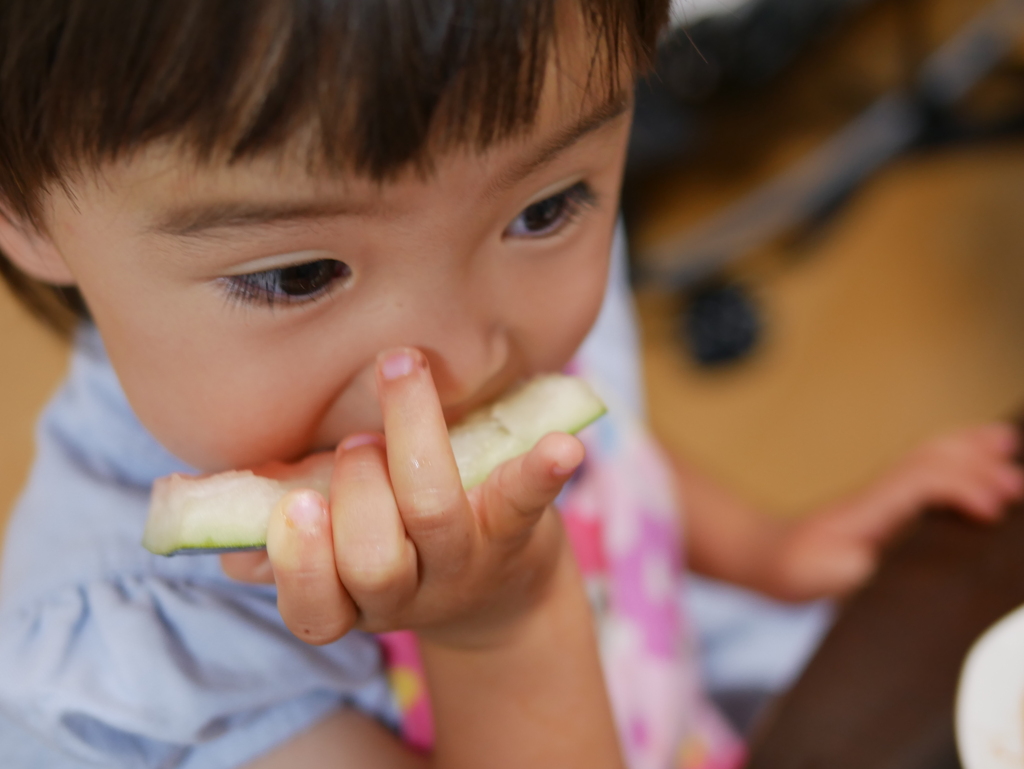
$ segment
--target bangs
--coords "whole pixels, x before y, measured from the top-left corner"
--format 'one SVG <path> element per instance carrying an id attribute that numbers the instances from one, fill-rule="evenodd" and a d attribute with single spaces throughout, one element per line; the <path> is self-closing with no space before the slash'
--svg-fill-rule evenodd
<path id="1" fill-rule="evenodd" d="M 0 11 L 0 37 L 6 42 L 0 75 L 4 122 L 0 144 L 3 192 L 13 209 L 32 217 L 34 193 L 75 166 L 109 161 L 154 141 L 171 140 L 201 159 L 238 160 L 300 147 L 309 166 L 321 171 L 350 170 L 382 181 L 410 164 L 429 166 L 428 150 L 462 143 L 482 147 L 529 127 L 535 118 L 549 58 L 554 55 L 559 23 L 579 24 L 595 43 L 587 87 L 618 91 L 620 67 L 646 67 L 668 3 L 621 0 L 497 0 L 7 0 Z"/>

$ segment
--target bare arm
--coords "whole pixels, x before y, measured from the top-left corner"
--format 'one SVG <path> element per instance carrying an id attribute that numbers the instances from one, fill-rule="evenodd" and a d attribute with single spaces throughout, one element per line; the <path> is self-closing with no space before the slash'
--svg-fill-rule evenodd
<path id="1" fill-rule="evenodd" d="M 1024 478 L 1013 460 L 1019 441 L 1010 425 L 994 424 L 955 432 L 924 444 L 871 484 L 796 521 L 784 522 L 771 518 L 746 503 L 678 458 L 675 463 L 683 494 L 689 560 L 695 571 L 751 588 L 785 600 L 802 600 L 846 594 L 863 583 L 873 572 L 882 549 L 901 527 L 916 517 L 930 504 L 954 505 L 968 515 L 982 521 L 997 519 L 1006 501 L 1019 497 L 1024 489 Z"/>
<path id="2" fill-rule="evenodd" d="M 785 534 L 786 525 L 749 505 L 715 481 L 681 459 L 676 458 L 674 463 L 683 497 L 682 513 L 685 527 L 688 565 L 696 572 L 764 592 L 772 592 L 766 583 L 766 573 L 772 569 L 771 561 Z"/>
<path id="3" fill-rule="evenodd" d="M 496 649 L 454 649 L 429 643 L 422 645 L 437 726 L 437 749 L 432 766 L 477 769 L 482 766 L 515 769 L 526 767 L 623 767 L 599 661 L 591 614 L 575 565 L 567 551 L 556 579 L 561 585 L 509 642 Z"/>
<path id="4" fill-rule="evenodd" d="M 600 669 L 590 613 L 578 574 L 570 559 L 564 558 L 549 598 L 506 642 L 495 648 L 455 649 L 427 642 L 421 647 L 429 681 L 437 735 L 437 751 L 431 756 L 421 756 L 405 748 L 396 737 L 377 722 L 352 710 L 339 711 L 287 744 L 248 765 L 247 769 L 365 769 L 372 766 L 399 769 L 506 767 L 518 769 L 529 766 L 622 768 L 619 749 Z"/>
<path id="5" fill-rule="evenodd" d="M 347 709 L 337 711 L 294 739 L 246 765 L 244 769 L 294 769 L 299 766 L 308 769 L 362 769 L 379 766 L 397 769 L 428 769 L 429 760 L 407 749 L 382 725 L 355 710 Z"/>

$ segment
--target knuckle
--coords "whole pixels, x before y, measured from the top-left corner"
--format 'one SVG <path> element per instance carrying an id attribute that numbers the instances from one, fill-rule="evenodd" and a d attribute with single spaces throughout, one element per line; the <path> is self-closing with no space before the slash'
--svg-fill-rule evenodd
<path id="1" fill-rule="evenodd" d="M 461 489 L 449 489 L 437 486 L 427 486 L 411 490 L 403 501 L 401 513 L 404 521 L 418 530 L 429 530 L 443 528 L 451 513 L 457 510 L 461 503 L 462 495 Z"/>
<path id="2" fill-rule="evenodd" d="M 359 601 L 370 601 L 379 602 L 403 592 L 409 580 L 409 571 L 398 554 L 386 554 L 372 549 L 366 550 L 362 556 L 347 563 L 344 568 L 344 581 L 350 592 L 359 597 Z"/>
<path id="3" fill-rule="evenodd" d="M 279 560 L 271 560 L 275 581 L 286 590 L 290 588 L 296 591 L 314 591 L 328 579 L 332 576 L 324 569 L 322 564 L 314 562 L 306 563 L 297 563 Z"/>
<path id="4" fill-rule="evenodd" d="M 550 493 L 552 489 L 546 489 L 529 483 L 514 463 L 506 463 L 499 468 L 498 482 L 493 489 L 495 497 L 493 502 L 502 504 L 511 511 L 521 516 L 529 516 L 539 509 L 543 509 L 557 494 Z"/>
<path id="5" fill-rule="evenodd" d="M 352 592 L 359 595 L 361 599 L 379 599 L 392 593 L 401 584 L 398 574 L 394 572 L 372 567 L 364 567 L 354 571 L 347 582 Z"/>
<path id="6" fill-rule="evenodd" d="M 346 474 L 354 481 L 373 481 L 378 478 L 382 470 L 386 465 L 386 458 L 382 447 L 374 445 L 365 445 L 350 449 L 342 454 L 338 459 L 338 463 Z"/>

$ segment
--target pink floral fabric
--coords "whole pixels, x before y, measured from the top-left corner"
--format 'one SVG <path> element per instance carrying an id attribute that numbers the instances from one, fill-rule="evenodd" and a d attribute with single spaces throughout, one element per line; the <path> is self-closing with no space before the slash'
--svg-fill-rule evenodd
<path id="1" fill-rule="evenodd" d="M 682 610 L 683 550 L 673 476 L 658 446 L 640 423 L 613 406 L 608 414 L 580 435 L 588 451 L 584 464 L 558 502 L 593 607 L 605 677 L 627 764 L 631 769 L 738 769 L 746 759 L 744 746 L 702 694 L 693 637 Z M 402 715 L 402 738 L 419 749 L 429 749 L 434 735 L 428 697 L 412 633 L 394 633 L 381 637 L 397 705 Z"/>

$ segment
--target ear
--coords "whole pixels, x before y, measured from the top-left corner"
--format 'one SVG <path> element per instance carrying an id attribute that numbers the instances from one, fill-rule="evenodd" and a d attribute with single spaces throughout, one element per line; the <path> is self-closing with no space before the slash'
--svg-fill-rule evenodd
<path id="1" fill-rule="evenodd" d="M 11 214 L 5 206 L 0 205 L 0 250 L 17 268 L 30 277 L 43 282 L 58 285 L 73 285 L 75 280 L 52 240 L 31 223 Z"/>

